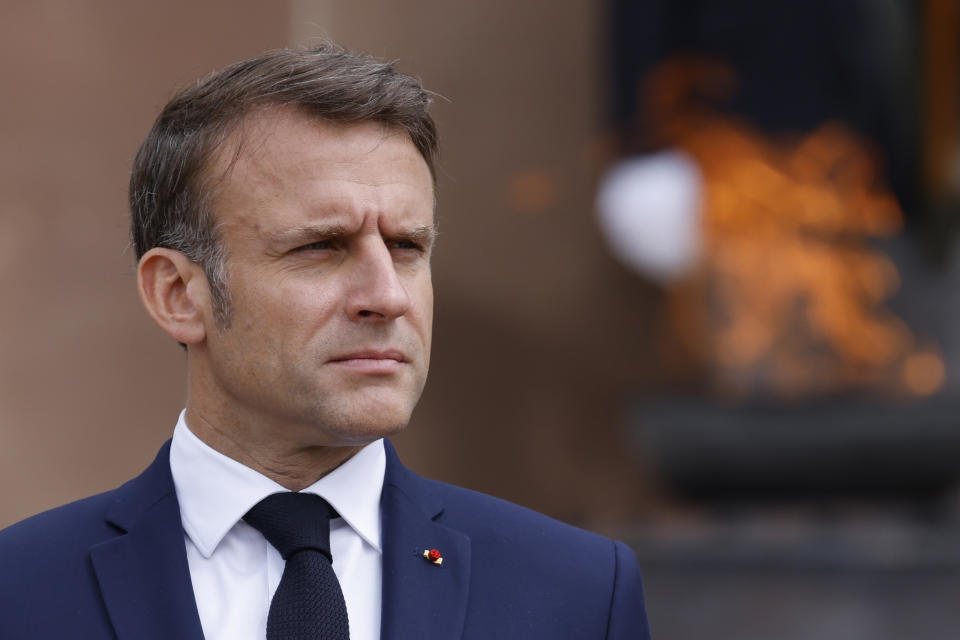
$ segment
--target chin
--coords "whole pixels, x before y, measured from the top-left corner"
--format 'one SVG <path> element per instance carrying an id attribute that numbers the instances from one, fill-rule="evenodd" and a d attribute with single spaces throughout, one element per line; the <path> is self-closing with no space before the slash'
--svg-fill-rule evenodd
<path id="1" fill-rule="evenodd" d="M 340 425 L 336 427 L 327 429 L 327 436 L 335 439 L 338 446 L 364 446 L 378 439 L 395 435 L 405 428 L 407 424 L 360 424 Z"/>
<path id="2" fill-rule="evenodd" d="M 397 434 L 407 427 L 413 408 L 375 406 L 377 407 L 350 407 L 331 415 L 328 410 L 314 421 L 328 436 L 333 438 L 344 446 L 364 445 L 380 438 Z"/>

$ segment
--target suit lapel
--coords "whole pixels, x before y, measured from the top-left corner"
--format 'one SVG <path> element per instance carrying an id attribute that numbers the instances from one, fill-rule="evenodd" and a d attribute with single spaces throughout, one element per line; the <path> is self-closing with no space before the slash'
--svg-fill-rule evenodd
<path id="1" fill-rule="evenodd" d="M 122 535 L 90 548 L 91 557 L 104 602 L 119 640 L 162 640 L 172 638 L 187 640 L 202 640 L 203 637 L 186 559 L 184 538 L 179 509 L 169 468 L 169 442 L 161 450 L 153 464 L 140 476 L 116 491 L 117 498 L 106 518 Z"/>
<path id="2" fill-rule="evenodd" d="M 381 627 L 381 640 L 421 640 L 425 638 L 457 639 L 461 637 L 466 613 L 470 575 L 470 539 L 464 534 L 436 522 L 444 509 L 430 492 L 426 481 L 403 467 L 389 442 L 385 441 L 387 456 L 387 467 L 382 498 L 383 592 Z M 438 549 L 444 558 L 439 567 L 422 556 L 426 549 Z"/>

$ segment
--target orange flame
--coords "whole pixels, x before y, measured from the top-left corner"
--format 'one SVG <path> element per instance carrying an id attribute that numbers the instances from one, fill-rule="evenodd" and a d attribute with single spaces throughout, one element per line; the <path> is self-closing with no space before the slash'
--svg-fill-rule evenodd
<path id="1" fill-rule="evenodd" d="M 807 395 L 856 388 L 885 388 L 912 395 L 933 394 L 944 380 L 943 361 L 933 349 L 919 350 L 907 325 L 881 305 L 900 286 L 897 270 L 887 257 L 867 244 L 868 237 L 894 236 L 901 228 L 902 216 L 894 196 L 878 182 L 877 168 L 867 146 L 841 125 L 833 122 L 792 143 L 777 144 L 741 123 L 700 108 L 687 108 L 678 96 L 699 75 L 686 63 L 664 69 L 652 87 L 662 89 L 652 111 L 662 141 L 686 151 L 698 162 L 704 177 L 703 221 L 705 257 L 698 273 L 673 292 L 674 327 L 685 335 L 687 345 L 711 372 L 717 390 L 742 395 L 760 391 L 783 395 Z M 690 312 L 696 309 L 700 316 L 692 322 Z"/>

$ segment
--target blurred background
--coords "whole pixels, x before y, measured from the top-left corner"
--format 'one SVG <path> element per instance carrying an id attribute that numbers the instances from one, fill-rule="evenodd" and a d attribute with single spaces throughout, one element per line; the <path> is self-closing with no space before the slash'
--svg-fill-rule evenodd
<path id="1" fill-rule="evenodd" d="M 0 527 L 66 501 L 111 488 L 140 471 L 169 436 L 184 399 L 184 354 L 151 323 L 136 297 L 133 257 L 127 246 L 126 182 L 133 155 L 160 108 L 178 87 L 233 61 L 279 46 L 308 45 L 322 37 L 392 60 L 435 92 L 443 152 L 439 181 L 441 240 L 435 258 L 435 343 L 430 382 L 409 429 L 395 441 L 405 461 L 423 474 L 494 494 L 629 542 L 641 560 L 654 638 L 954 639 L 960 626 L 960 263 L 955 241 L 960 212 L 960 7 L 955 0 L 606 0 L 443 2 L 436 0 L 134 1 L 2 0 L 0 4 L 0 471 Z"/>

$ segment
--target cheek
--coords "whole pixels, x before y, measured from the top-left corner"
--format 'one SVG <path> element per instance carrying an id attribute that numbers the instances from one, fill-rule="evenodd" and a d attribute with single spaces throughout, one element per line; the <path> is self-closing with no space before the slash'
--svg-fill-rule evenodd
<path id="1" fill-rule="evenodd" d="M 310 331 L 329 322 L 336 313 L 341 295 L 334 283 L 326 283 L 322 286 L 315 283 L 306 283 L 296 278 L 260 278 L 244 289 L 234 299 L 238 317 L 242 317 L 249 329 L 260 334 L 260 339 L 271 333 L 279 342 L 296 341 L 301 331 Z"/>
<path id="2" fill-rule="evenodd" d="M 282 324 L 288 334 L 288 338 L 302 347 L 302 339 L 313 339 L 319 330 L 335 325 L 336 316 L 340 308 L 340 297 L 335 287 L 300 287 L 276 292 L 272 305 L 274 309 L 272 317 L 266 320 Z"/>
<path id="3" fill-rule="evenodd" d="M 429 348 L 429 339 L 432 331 L 433 309 L 433 292 L 431 279 L 428 274 L 422 281 L 418 281 L 409 291 L 411 298 L 411 311 L 415 316 L 417 325 L 422 328 L 422 331 L 427 339 L 427 345 Z"/>

